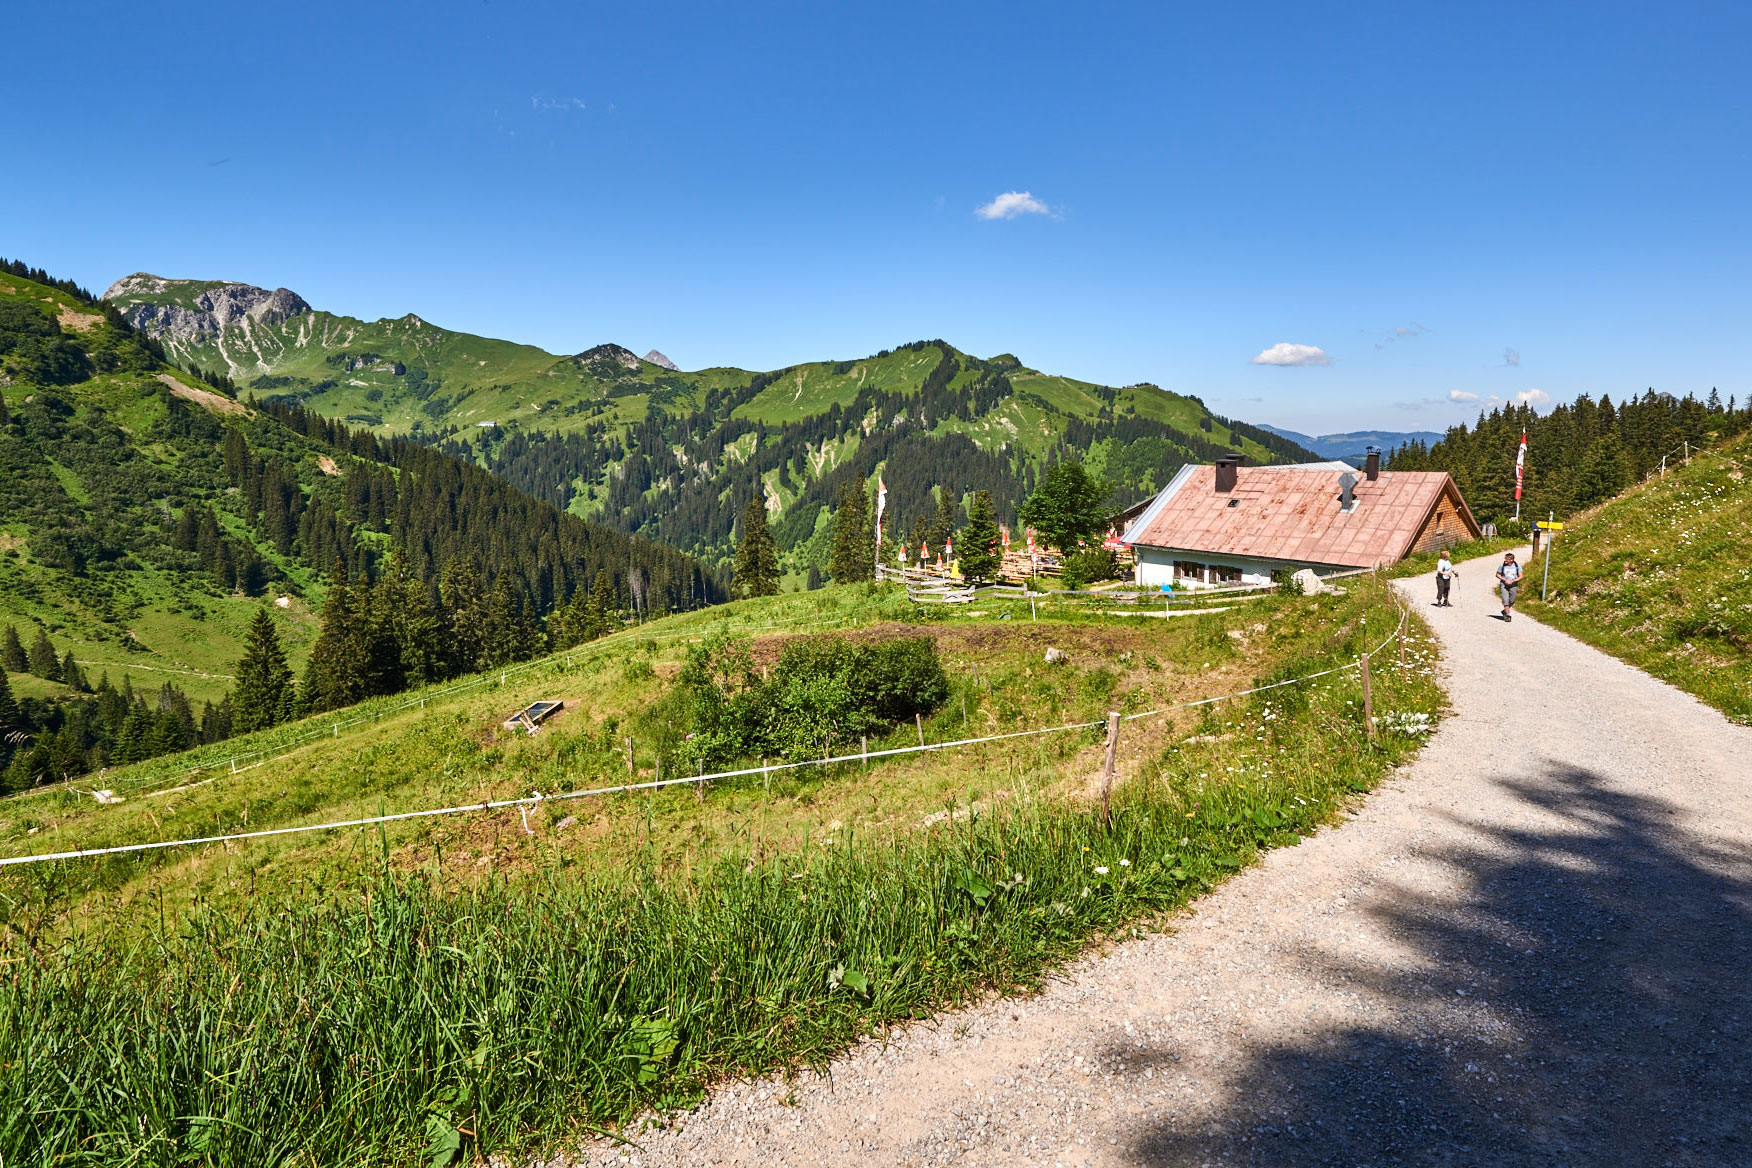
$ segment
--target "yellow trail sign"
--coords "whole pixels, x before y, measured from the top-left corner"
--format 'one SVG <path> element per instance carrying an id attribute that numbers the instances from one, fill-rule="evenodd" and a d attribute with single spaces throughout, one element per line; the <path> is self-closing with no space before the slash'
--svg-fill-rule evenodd
<path id="1" fill-rule="evenodd" d="M 1541 529 L 1552 531 L 1559 531 L 1563 530 L 1564 526 L 1563 522 L 1537 521 L 1536 526 Z"/>

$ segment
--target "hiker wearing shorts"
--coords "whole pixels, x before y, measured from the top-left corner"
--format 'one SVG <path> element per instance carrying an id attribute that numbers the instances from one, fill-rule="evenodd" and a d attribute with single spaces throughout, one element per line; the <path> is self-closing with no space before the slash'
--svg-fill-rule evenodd
<path id="1" fill-rule="evenodd" d="M 1522 571 L 1516 560 L 1514 553 L 1505 553 L 1505 559 L 1496 572 L 1502 606 L 1501 619 L 1506 622 L 1512 621 L 1512 608 L 1516 600 L 1517 589 L 1522 576 Z"/>
<path id="2" fill-rule="evenodd" d="M 1445 607 L 1451 606 L 1449 598 L 1452 580 L 1457 574 L 1446 550 L 1440 553 L 1436 571 L 1436 606 Z"/>

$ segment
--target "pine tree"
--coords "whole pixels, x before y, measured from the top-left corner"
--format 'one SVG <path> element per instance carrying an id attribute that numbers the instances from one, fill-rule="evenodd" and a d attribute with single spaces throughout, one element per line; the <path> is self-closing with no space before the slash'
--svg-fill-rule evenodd
<path id="1" fill-rule="evenodd" d="M 456 557 L 445 563 L 440 582 L 447 635 L 444 648 L 448 672 L 451 676 L 472 672 L 481 667 L 486 644 L 486 599 L 481 578 L 472 561 L 464 557 Z"/>
<path id="2" fill-rule="evenodd" d="M 764 499 L 758 497 L 751 499 L 742 516 L 742 533 L 734 561 L 735 584 L 743 596 L 750 597 L 774 595 L 778 594 L 781 575 L 773 539 L 768 524 Z"/>
<path id="3" fill-rule="evenodd" d="M 807 589 L 812 591 L 820 589 L 823 585 L 823 579 L 819 566 L 812 563 L 809 568 L 806 585 Z"/>
<path id="4" fill-rule="evenodd" d="M 60 668 L 61 682 L 77 692 L 89 692 L 89 685 L 83 671 L 73 656 L 73 652 L 70 648 L 61 659 Z"/>
<path id="5" fill-rule="evenodd" d="M 322 628 L 308 662 L 303 696 L 310 713 L 350 706 L 365 697 L 368 677 L 368 629 L 361 615 L 369 610 L 355 597 L 344 561 L 337 558 L 331 575 L 332 582 L 322 610 Z"/>
<path id="6" fill-rule="evenodd" d="M 268 606 L 258 608 L 246 638 L 244 654 L 235 669 L 236 681 L 230 698 L 229 730 L 240 734 L 273 726 L 290 718 L 294 704 L 294 690 L 291 672 Z"/>
<path id="7" fill-rule="evenodd" d="M 874 575 L 874 540 L 867 498 L 861 483 L 847 483 L 841 487 L 833 520 L 833 536 L 829 570 L 836 583 L 849 583 L 870 580 Z"/>
<path id="8" fill-rule="evenodd" d="M 10 686 L 9 680 L 4 671 L 0 671 L 0 761 L 4 761 L 9 748 L 5 741 L 7 732 L 17 727 L 20 722 L 20 712 Z"/>
<path id="9" fill-rule="evenodd" d="M 387 620 L 399 644 L 399 657 L 406 686 L 417 687 L 431 684 L 445 677 L 443 646 L 446 629 L 427 586 L 410 574 L 405 557 L 398 553 L 392 559 L 379 585 L 383 593 L 384 612 L 379 619 Z"/>
<path id="10" fill-rule="evenodd" d="M 593 640 L 613 631 L 610 604 L 613 594 L 612 579 L 607 569 L 599 571 L 589 591 L 581 632 L 584 640 Z"/>
<path id="11" fill-rule="evenodd" d="M 958 501 L 953 501 L 947 488 L 939 487 L 937 491 L 937 505 L 933 515 L 922 533 L 922 539 L 934 550 L 934 554 L 940 554 L 946 541 L 957 531 L 960 509 Z"/>
<path id="12" fill-rule="evenodd" d="M 29 650 L 28 657 L 29 672 L 43 679 L 57 681 L 61 680 L 60 660 L 44 630 L 39 628 Z"/>
<path id="13" fill-rule="evenodd" d="M 9 672 L 24 673 L 29 671 L 29 663 L 28 656 L 21 642 L 15 627 L 8 624 L 0 634 L 0 667 Z"/>
<path id="14" fill-rule="evenodd" d="M 980 490 L 975 493 L 970 505 L 968 522 L 962 530 L 957 552 L 963 575 L 970 580 L 983 580 L 996 578 L 1001 562 L 995 504 L 989 491 Z"/>

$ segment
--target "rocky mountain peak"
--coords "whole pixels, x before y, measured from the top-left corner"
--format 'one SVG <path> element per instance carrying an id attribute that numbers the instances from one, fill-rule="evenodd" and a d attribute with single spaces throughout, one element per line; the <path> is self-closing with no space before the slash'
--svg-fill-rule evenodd
<path id="1" fill-rule="evenodd" d="M 637 373 L 640 367 L 640 359 L 629 350 L 618 344 L 609 343 L 596 346 L 574 356 L 573 361 L 588 368 L 598 376 L 613 376 L 616 369 Z"/>
<path id="2" fill-rule="evenodd" d="M 668 370 L 679 372 L 679 367 L 665 355 L 656 349 L 651 349 L 642 360 Z"/>
<path id="3" fill-rule="evenodd" d="M 136 273 L 115 282 L 105 293 L 105 299 L 119 303 L 130 323 L 158 339 L 170 338 L 185 344 L 199 343 L 244 320 L 268 326 L 279 325 L 289 318 L 312 311 L 312 306 L 291 290 L 280 288 L 270 290 L 242 283 L 211 283 L 166 279 L 146 273 Z M 188 305 L 141 302 L 133 298 L 145 296 L 161 296 L 180 287 L 201 287 Z"/>

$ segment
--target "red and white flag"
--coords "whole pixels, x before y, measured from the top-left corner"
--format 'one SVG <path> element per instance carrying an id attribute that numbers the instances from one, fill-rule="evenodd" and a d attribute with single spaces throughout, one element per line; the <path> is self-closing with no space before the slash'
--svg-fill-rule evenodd
<path id="1" fill-rule="evenodd" d="M 1522 496 L 1524 473 L 1524 464 L 1527 451 L 1527 435 L 1523 429 L 1516 459 L 1516 477 L 1515 498 L 1517 502 L 1521 500 Z"/>
<path id="2" fill-rule="evenodd" d="M 1003 550 L 1007 554 L 1010 547 L 1010 534 L 1007 525 L 1000 525 L 1000 531 Z"/>
<path id="3" fill-rule="evenodd" d="M 882 521 L 885 508 L 886 488 L 882 477 L 879 473 L 875 518 L 875 542 L 879 554 L 882 543 Z"/>
<path id="4" fill-rule="evenodd" d="M 1030 527 L 1025 529 L 1026 540 L 1028 552 L 1030 556 L 1034 556 L 1036 549 L 1035 531 Z"/>
<path id="5" fill-rule="evenodd" d="M 928 541 L 921 541 L 920 560 L 921 564 L 928 563 L 930 556 Z"/>
<path id="6" fill-rule="evenodd" d="M 946 538 L 945 542 L 943 555 L 953 560 L 953 547 L 952 538 Z"/>

